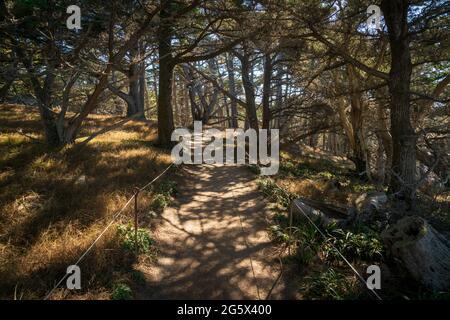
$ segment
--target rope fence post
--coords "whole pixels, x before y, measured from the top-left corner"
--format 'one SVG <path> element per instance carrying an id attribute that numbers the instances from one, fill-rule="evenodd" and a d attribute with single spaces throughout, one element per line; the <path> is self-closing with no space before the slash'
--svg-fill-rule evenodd
<path id="1" fill-rule="evenodd" d="M 292 232 L 293 218 L 293 211 L 292 204 L 289 211 L 289 242 L 288 251 L 289 257 L 291 254 L 292 236 Z"/>
<path id="2" fill-rule="evenodd" d="M 134 214 L 135 236 L 136 249 L 137 251 L 138 228 L 138 195 L 141 191 L 146 189 L 151 186 L 154 182 L 164 175 L 175 163 L 172 163 L 166 167 L 159 175 L 149 182 L 144 186 L 140 188 L 136 187 L 134 195 L 130 197 L 123 207 L 114 214 L 112 218 L 103 230 L 91 244 L 83 253 L 79 258 L 73 265 L 79 265 L 85 257 L 113 224 L 117 219 L 123 215 L 126 208 L 130 205 L 134 198 L 135 203 Z M 52 295 L 55 290 L 59 287 L 69 274 L 66 273 L 47 294 L 44 298 L 44 300 L 48 300 Z"/>
<path id="3" fill-rule="evenodd" d="M 135 252 L 137 256 L 139 250 L 138 249 L 138 197 L 140 190 L 137 186 L 135 189 L 134 200 L 134 223 L 135 241 Z"/>
<path id="4" fill-rule="evenodd" d="M 301 214 L 305 216 L 310 224 L 315 228 L 324 239 L 326 241 L 329 243 L 342 259 L 350 268 L 355 274 L 363 284 L 367 284 L 365 280 L 355 268 L 337 248 L 334 244 L 333 245 L 322 231 L 312 220 L 304 211 L 298 204 L 295 200 L 293 200 L 289 212 L 289 235 L 288 254 L 291 255 L 292 228 L 293 220 L 293 204 L 297 207 L 301 213 Z M 383 300 L 379 294 L 373 289 L 366 286 L 374 295 L 378 300 Z M 276 187 L 278 188 L 289 197 L 291 195 L 285 189 L 281 187 L 274 181 Z M 282 263 L 281 265 L 281 271 L 283 268 Z M 249 154 L 246 152 L 247 156 Z M 258 168 L 260 166 L 257 164 Z M 281 264 L 281 258 L 280 261 Z M 281 272 L 280 275 L 281 277 Z"/>

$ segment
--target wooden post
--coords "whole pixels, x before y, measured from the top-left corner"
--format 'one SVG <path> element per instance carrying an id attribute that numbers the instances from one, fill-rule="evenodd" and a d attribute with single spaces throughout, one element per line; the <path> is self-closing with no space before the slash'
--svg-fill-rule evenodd
<path id="1" fill-rule="evenodd" d="M 135 188 L 135 193 L 134 198 L 135 202 L 134 211 L 134 220 L 135 238 L 135 251 L 137 255 L 138 253 L 138 195 L 140 190 L 139 188 Z"/>
<path id="2" fill-rule="evenodd" d="M 288 254 L 290 257 L 291 253 L 291 250 L 292 234 L 293 215 L 293 210 L 292 205 L 293 205 L 292 203 L 290 208 L 289 215 L 289 241 Z"/>

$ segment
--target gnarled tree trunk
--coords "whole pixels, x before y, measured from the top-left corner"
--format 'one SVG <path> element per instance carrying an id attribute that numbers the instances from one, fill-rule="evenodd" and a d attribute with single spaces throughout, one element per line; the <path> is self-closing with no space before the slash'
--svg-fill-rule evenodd
<path id="1" fill-rule="evenodd" d="M 412 67 L 410 50 L 409 46 L 410 38 L 407 21 L 409 2 L 408 0 L 383 0 L 381 6 L 388 29 L 391 54 L 391 69 L 389 75 L 390 108 L 391 112 L 391 130 L 393 145 L 392 177 L 390 183 L 390 191 L 396 195 L 401 199 L 405 199 L 410 204 L 414 198 L 415 190 L 416 166 L 416 154 L 415 150 L 416 142 L 416 135 L 411 123 L 410 92 L 410 86 Z"/>
<path id="2" fill-rule="evenodd" d="M 384 242 L 393 256 L 401 261 L 404 267 L 408 270 L 412 277 L 429 288 L 437 291 L 450 289 L 450 248 L 448 242 L 430 225 L 423 219 L 419 217 L 405 217 L 382 233 L 382 238 Z"/>
<path id="3" fill-rule="evenodd" d="M 175 64 L 173 60 L 171 43 L 172 39 L 172 26 L 170 9 L 172 6 L 172 1 L 166 1 L 166 5 L 160 14 L 160 25 L 158 35 L 159 59 L 159 81 L 158 104 L 157 112 L 158 124 L 158 143 L 162 146 L 170 146 L 171 142 L 171 135 L 174 129 L 172 102 L 172 80 Z"/>
<path id="4" fill-rule="evenodd" d="M 262 127 L 264 129 L 269 129 L 270 127 L 271 116 L 270 111 L 271 84 L 271 78 L 273 67 L 271 54 L 267 53 L 264 58 L 264 66 L 263 87 L 263 91 L 262 104 L 263 108 Z"/>
<path id="5" fill-rule="evenodd" d="M 243 53 L 238 55 L 238 57 L 241 62 L 242 75 L 242 79 L 246 100 L 246 117 L 250 128 L 257 130 L 259 126 L 257 117 L 256 108 L 255 94 L 254 87 L 251 77 L 251 73 L 252 67 L 250 59 L 250 55 L 247 48 L 244 48 Z"/>
<path id="6" fill-rule="evenodd" d="M 228 83 L 230 94 L 235 97 L 237 96 L 234 72 L 233 57 L 231 54 L 227 54 L 226 63 L 227 63 Z M 230 103 L 231 113 L 231 127 L 233 128 L 237 128 L 238 126 L 237 113 L 237 104 L 235 100 L 231 99 Z"/>

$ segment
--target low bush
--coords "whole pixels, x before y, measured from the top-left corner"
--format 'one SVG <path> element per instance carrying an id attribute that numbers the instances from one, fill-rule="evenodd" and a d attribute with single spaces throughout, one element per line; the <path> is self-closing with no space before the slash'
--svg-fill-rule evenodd
<path id="1" fill-rule="evenodd" d="M 162 193 L 158 193 L 153 197 L 151 205 L 151 208 L 153 211 L 160 212 L 171 204 L 171 200 L 170 196 L 167 195 Z"/>
<path id="2" fill-rule="evenodd" d="M 125 225 L 118 225 L 118 232 L 124 248 L 131 251 L 131 250 L 135 251 L 137 249 L 139 253 L 148 253 L 155 242 L 146 229 L 138 228 L 137 233 L 137 242 L 136 240 L 134 227 L 130 223 Z"/>
<path id="3" fill-rule="evenodd" d="M 121 283 L 119 283 L 114 285 L 113 290 L 111 294 L 111 299 L 114 300 L 129 300 L 133 298 L 133 294 L 131 288 L 125 284 Z"/>
<path id="4" fill-rule="evenodd" d="M 318 298 L 329 300 L 333 300 L 356 299 L 359 295 L 359 291 L 357 285 L 356 280 L 350 281 L 346 275 L 332 268 L 328 268 L 327 270 L 319 272 L 310 277 L 307 277 L 305 286 L 303 288 L 304 294 L 306 298 Z"/>

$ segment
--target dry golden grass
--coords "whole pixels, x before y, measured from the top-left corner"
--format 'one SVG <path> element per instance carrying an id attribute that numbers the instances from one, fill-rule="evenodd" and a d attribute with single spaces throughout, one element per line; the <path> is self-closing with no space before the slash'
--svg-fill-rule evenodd
<path id="1" fill-rule="evenodd" d="M 342 207 L 354 206 L 357 198 L 363 193 L 373 191 L 387 191 L 387 187 L 367 181 L 361 181 L 356 175 L 351 173 L 353 166 L 350 161 L 342 157 L 335 156 L 327 152 L 302 145 L 298 147 L 291 146 L 280 153 L 282 167 L 279 174 L 275 178 L 276 182 L 286 190 L 299 196 L 312 199 L 317 199 Z M 429 220 L 435 228 L 448 234 L 450 229 L 450 192 L 448 188 L 434 188 L 426 187 L 418 190 L 418 197 L 414 209 L 417 214 Z M 282 168 L 287 162 L 291 166 L 287 171 Z"/>
<path id="2" fill-rule="evenodd" d="M 342 173 L 352 169 L 353 165 L 350 161 L 342 157 L 336 156 L 324 151 L 304 145 L 300 146 L 301 151 L 292 147 L 280 153 L 281 163 L 289 163 L 295 167 L 301 168 L 306 168 L 304 174 L 298 174 L 281 169 L 280 174 L 276 176 L 276 182 L 286 190 L 302 197 L 313 199 L 320 199 L 341 206 L 350 204 L 362 191 L 355 191 L 351 186 L 359 180 L 347 177 L 343 178 Z M 308 168 L 314 168 L 312 172 L 308 172 Z M 343 179 L 346 180 L 345 185 L 341 183 Z M 340 180 L 340 185 L 336 184 Z"/>
<path id="3" fill-rule="evenodd" d="M 40 141 L 42 137 L 38 114 L 33 108 L 13 105 L 1 105 L 0 110 L 0 189 L 0 299 L 41 299 L 64 274 L 67 266 L 73 264 L 104 228 L 112 216 L 132 196 L 134 186 L 142 186 L 165 168 L 170 162 L 170 155 L 152 146 L 152 142 L 155 138 L 155 130 L 149 121 L 131 121 L 121 128 L 97 137 L 82 149 L 68 147 L 60 151 L 49 150 Z M 96 298 L 107 299 L 114 280 L 126 278 L 137 258 L 122 249 L 116 235 L 116 229 L 113 225 L 81 264 L 83 289 L 76 293 L 59 291 L 54 294 L 53 299 L 67 298 L 76 299 Z M 117 121 L 117 117 L 91 115 L 82 130 L 80 136 L 85 136 Z M 140 209 L 145 211 L 150 202 L 151 192 L 145 192 L 140 197 Z M 131 213 L 128 209 L 121 222 L 131 221 Z"/>

